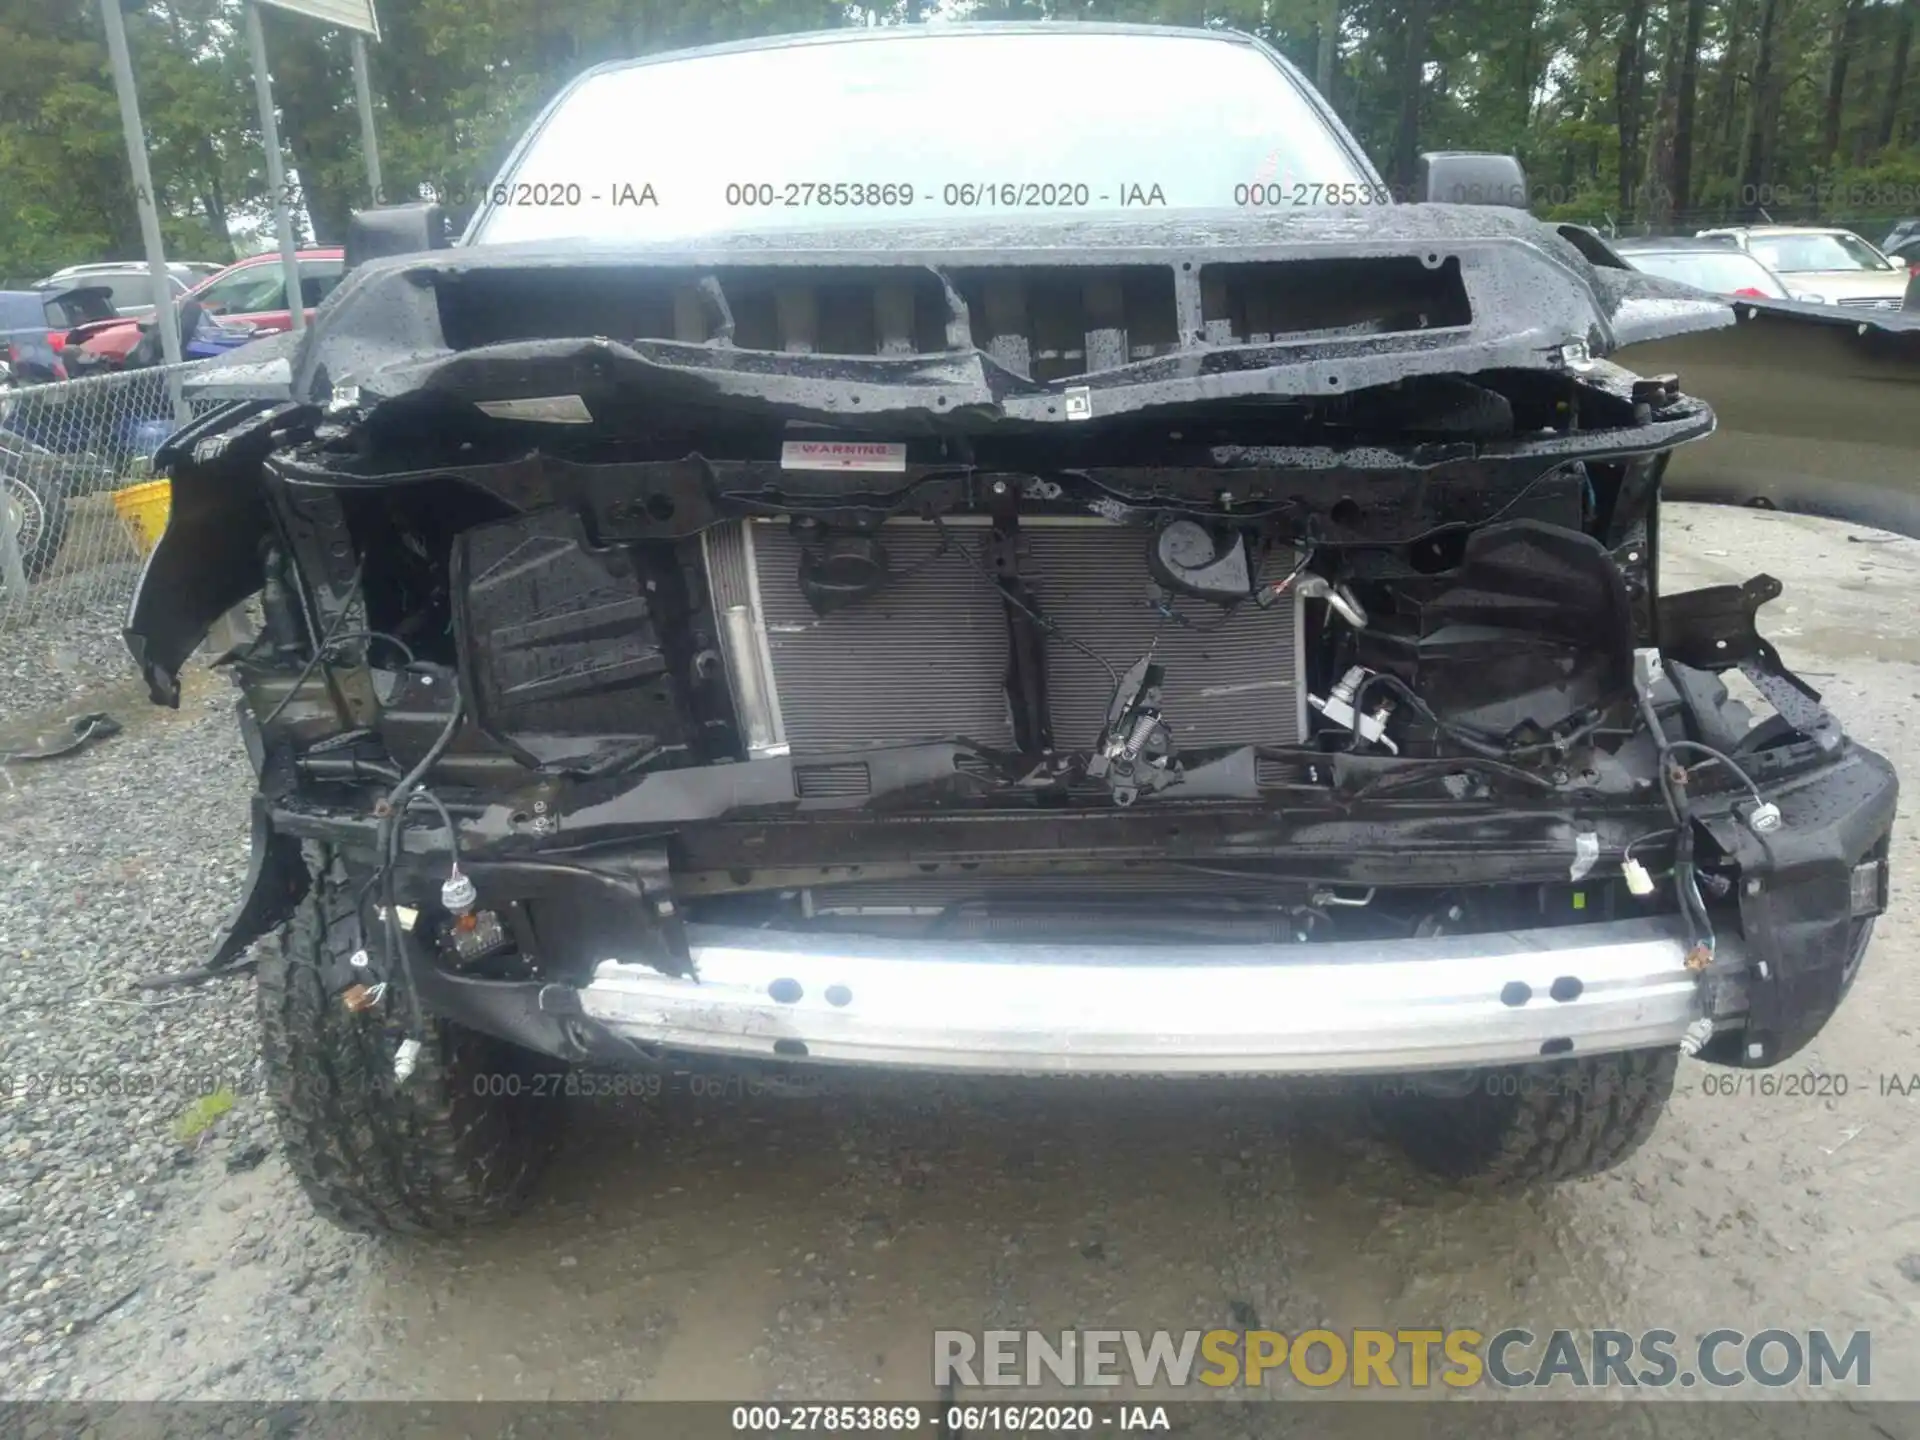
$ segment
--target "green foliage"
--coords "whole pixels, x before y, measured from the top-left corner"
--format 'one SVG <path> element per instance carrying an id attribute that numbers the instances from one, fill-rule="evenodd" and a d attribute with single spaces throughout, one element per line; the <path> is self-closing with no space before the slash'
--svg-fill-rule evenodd
<path id="1" fill-rule="evenodd" d="M 1672 175 L 1650 154 L 1687 0 L 1196 0 L 890 0 L 870 5 L 801 0 L 381 0 L 382 42 L 369 48 L 387 198 L 438 197 L 461 219 L 518 134 L 568 80 L 594 63 L 697 44 L 848 24 L 894 24 L 933 14 L 981 19 L 1122 20 L 1233 27 L 1260 35 L 1312 77 L 1329 13 L 1339 17 L 1331 99 L 1382 169 L 1389 174 L 1405 107 L 1409 29 L 1426 15 L 1414 107 L 1416 147 L 1513 151 L 1526 163 L 1540 214 L 1632 229 L 1659 217 L 1653 201 Z M 1701 30 L 1688 209 L 1671 223 L 1689 227 L 1752 212 L 1757 196 L 1741 175 L 1759 176 L 1768 198 L 1804 196 L 1804 204 L 1768 206 L 1776 218 L 1843 218 L 1866 229 L 1917 207 L 1899 204 L 1920 180 L 1920 82 L 1912 56 L 1915 0 L 1856 0 L 1834 154 L 1825 153 L 1827 95 L 1845 0 L 1706 0 Z M 63 264 L 139 254 L 139 233 L 97 0 L 0 0 L 0 274 L 28 277 Z M 265 174 L 238 0 L 128 0 L 127 25 L 168 250 L 184 258 L 221 259 L 270 244 Z M 281 125 L 313 240 L 339 241 L 351 209 L 368 202 L 346 38 L 303 18 L 265 12 Z M 1769 2 L 1778 8 L 1765 94 L 1754 93 L 1760 15 Z M 1621 39 L 1636 5 L 1646 17 L 1637 56 L 1620 70 Z M 1636 104 L 1622 116 L 1616 75 L 1640 75 Z M 1647 181 L 1620 207 L 1622 169 Z M 987 90 L 950 103 L 995 103 Z M 716 103 L 754 105 L 757 97 L 716 97 Z"/>

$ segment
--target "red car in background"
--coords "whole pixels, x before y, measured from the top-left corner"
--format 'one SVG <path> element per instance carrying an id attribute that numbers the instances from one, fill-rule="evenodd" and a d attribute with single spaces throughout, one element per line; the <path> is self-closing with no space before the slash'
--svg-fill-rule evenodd
<path id="1" fill-rule="evenodd" d="M 209 320 L 226 332 L 238 332 L 250 339 L 291 329 L 292 321 L 280 253 L 270 252 L 237 261 L 186 293 L 180 302 L 198 301 Z M 120 368 L 143 336 L 138 321 L 116 320 L 81 327 L 68 336 L 70 370 L 79 373 Z M 344 251 L 325 247 L 296 251 L 302 304 L 310 321 L 315 308 L 339 282 L 344 273 Z"/>

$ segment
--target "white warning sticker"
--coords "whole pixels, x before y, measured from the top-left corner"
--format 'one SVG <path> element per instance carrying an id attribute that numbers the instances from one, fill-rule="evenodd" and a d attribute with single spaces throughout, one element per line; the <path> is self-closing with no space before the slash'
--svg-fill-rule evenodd
<path id="1" fill-rule="evenodd" d="M 904 472 L 906 468 L 906 447 L 905 443 L 836 441 L 787 441 L 782 444 L 781 468 L 785 470 Z"/>
<path id="2" fill-rule="evenodd" d="M 576 394 L 554 396 L 519 398 L 476 402 L 478 409 L 495 418 L 562 424 L 593 424 L 593 416 L 582 398 Z"/>

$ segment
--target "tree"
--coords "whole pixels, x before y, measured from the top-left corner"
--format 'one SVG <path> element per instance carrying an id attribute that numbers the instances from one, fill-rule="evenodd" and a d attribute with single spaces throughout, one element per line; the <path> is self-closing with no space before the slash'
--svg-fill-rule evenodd
<path id="1" fill-rule="evenodd" d="M 1615 70 L 1615 92 L 1618 138 L 1618 202 L 1622 218 L 1636 214 L 1640 175 L 1640 115 L 1645 76 L 1643 57 L 1643 37 L 1649 0 L 1631 0 L 1621 31 Z"/>
<path id="2" fill-rule="evenodd" d="M 1756 214 L 1761 208 L 1757 198 L 1769 178 L 1769 140 L 1772 115 L 1774 51 L 1783 0 L 1760 0 L 1761 6 L 1757 53 L 1749 89 L 1746 125 L 1739 172 L 1740 204 L 1743 210 Z"/>
<path id="3" fill-rule="evenodd" d="M 1687 0 L 1674 129 L 1671 186 L 1673 215 L 1684 218 L 1691 212 L 1695 135 L 1695 123 L 1699 84 L 1700 53 L 1706 10 L 1706 0 Z"/>
<path id="4" fill-rule="evenodd" d="M 1830 41 L 1830 55 L 1820 143 L 1820 161 L 1822 170 L 1831 170 L 1839 146 L 1845 90 L 1852 49 L 1857 29 L 1860 0 L 1838 0 L 1835 6 Z"/>
<path id="5" fill-rule="evenodd" d="M 1918 0 L 1368 0 L 946 0 L 876 0 L 857 6 L 823 0 L 381 0 L 382 40 L 369 53 L 388 198 L 438 197 L 460 222 L 530 120 L 575 74 L 599 61 L 777 31 L 967 15 L 1064 21 L 1099 18 L 1229 26 L 1266 39 L 1337 99 L 1341 114 L 1383 173 L 1409 185 L 1423 148 L 1489 149 L 1519 154 L 1555 218 L 1691 224 L 1746 213 L 1767 179 L 1821 176 L 1905 185 L 1920 183 L 1911 52 Z M 0 0 L 0 272 L 29 279 L 63 263 L 139 255 L 140 238 L 96 0 Z M 124 0 L 164 233 L 171 253 L 213 259 L 271 243 L 265 177 L 238 0 Z M 313 235 L 336 241 L 367 194 L 345 37 L 308 18 L 269 13 L 265 20 L 283 133 Z M 1835 221 L 1870 227 L 1890 215 L 1834 214 Z M 1770 213 L 1790 218 L 1774 193 Z"/>
<path id="6" fill-rule="evenodd" d="M 1680 94 L 1680 46 L 1684 29 L 1680 11 L 1681 0 L 1668 0 L 1663 23 L 1664 38 L 1660 90 L 1648 147 L 1646 197 L 1646 216 L 1653 229 L 1663 230 L 1671 226 L 1676 205 L 1674 192 L 1675 144 Z"/>
<path id="7" fill-rule="evenodd" d="M 1338 53 L 1338 39 L 1341 20 L 1341 0 L 1323 0 L 1317 27 L 1317 50 L 1315 70 L 1315 87 L 1330 105 L 1334 103 L 1334 76 Z"/>
<path id="8" fill-rule="evenodd" d="M 1876 130 L 1878 148 L 1884 149 L 1893 143 L 1906 72 L 1909 63 L 1915 20 L 1916 0 L 1903 0 L 1900 9 L 1889 81 L 1882 103 Z"/>
<path id="9" fill-rule="evenodd" d="M 1395 141 L 1394 177 L 1401 186 L 1410 187 L 1414 181 L 1418 156 L 1421 98 L 1425 83 L 1426 50 L 1430 0 L 1409 0 L 1406 13 L 1404 43 L 1398 81 L 1399 115 Z"/>
<path id="10" fill-rule="evenodd" d="M 1711 95 L 1711 113 L 1717 117 L 1712 164 L 1716 172 L 1729 173 L 1737 169 L 1744 132 L 1740 118 L 1739 87 L 1745 75 L 1751 0 L 1728 0 L 1721 57 Z"/>

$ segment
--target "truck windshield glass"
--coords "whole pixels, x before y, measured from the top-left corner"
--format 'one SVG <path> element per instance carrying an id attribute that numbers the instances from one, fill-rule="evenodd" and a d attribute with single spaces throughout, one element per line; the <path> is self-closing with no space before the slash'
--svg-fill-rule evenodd
<path id="1" fill-rule="evenodd" d="M 1269 210 L 1383 202 L 1385 197 L 1286 73 L 1249 44 L 1155 34 L 939 34 L 800 44 L 628 67 L 591 76 L 566 96 L 513 167 L 489 188 L 471 238 L 479 242 L 645 239 L 978 215 L 1129 214 L 1235 207 Z"/>

